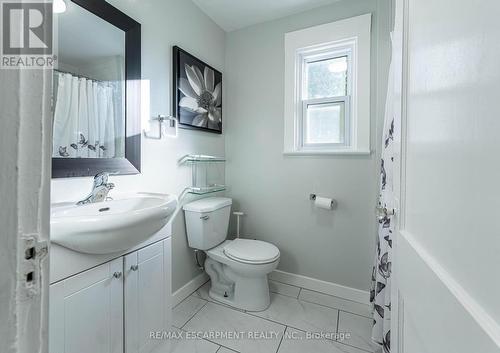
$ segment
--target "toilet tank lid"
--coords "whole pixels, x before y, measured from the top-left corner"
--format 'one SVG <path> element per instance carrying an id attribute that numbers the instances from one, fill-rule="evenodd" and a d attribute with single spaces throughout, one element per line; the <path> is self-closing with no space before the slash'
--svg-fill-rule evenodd
<path id="1" fill-rule="evenodd" d="M 208 197 L 210 198 L 205 198 L 191 202 L 183 206 L 184 211 L 198 212 L 200 213 L 211 212 L 230 205 L 232 204 L 232 199 L 223 197 Z"/>

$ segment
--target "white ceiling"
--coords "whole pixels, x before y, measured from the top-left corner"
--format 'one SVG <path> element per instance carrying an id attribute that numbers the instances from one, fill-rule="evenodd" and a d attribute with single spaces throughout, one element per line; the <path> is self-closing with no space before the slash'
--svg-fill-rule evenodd
<path id="1" fill-rule="evenodd" d="M 259 23 L 283 17 L 333 3 L 340 0 L 192 0 L 196 5 L 226 31 L 231 31 Z"/>

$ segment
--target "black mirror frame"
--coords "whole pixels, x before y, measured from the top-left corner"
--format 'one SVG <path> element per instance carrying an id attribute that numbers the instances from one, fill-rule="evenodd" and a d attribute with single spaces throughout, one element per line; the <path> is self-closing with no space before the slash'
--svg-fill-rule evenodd
<path id="1" fill-rule="evenodd" d="M 125 93 L 126 100 L 125 105 L 125 158 L 52 158 L 52 178 L 58 178 L 92 176 L 102 171 L 123 175 L 140 173 L 141 167 L 141 111 L 140 107 L 141 69 L 141 24 L 111 5 L 104 0 L 69 0 L 125 32 L 125 78 L 126 82 Z"/>

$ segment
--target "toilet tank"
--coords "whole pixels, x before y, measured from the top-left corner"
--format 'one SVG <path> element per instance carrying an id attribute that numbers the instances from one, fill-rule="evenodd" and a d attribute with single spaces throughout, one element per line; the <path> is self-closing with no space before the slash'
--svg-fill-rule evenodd
<path id="1" fill-rule="evenodd" d="M 205 250 L 215 247 L 224 241 L 227 235 L 232 199 L 221 197 L 211 197 L 198 200 L 184 205 L 183 209 L 185 213 L 187 236 L 189 246 L 194 249 Z"/>

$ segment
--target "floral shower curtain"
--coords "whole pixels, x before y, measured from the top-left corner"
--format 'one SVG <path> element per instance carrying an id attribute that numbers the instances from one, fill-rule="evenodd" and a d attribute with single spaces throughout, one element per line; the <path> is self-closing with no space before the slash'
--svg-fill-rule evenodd
<path id="1" fill-rule="evenodd" d="M 67 73 L 57 73 L 55 83 L 57 90 L 54 113 L 53 157 L 58 158 L 111 158 L 115 156 L 115 147 L 116 141 L 115 122 L 119 116 L 116 110 L 118 96 L 115 82 L 99 82 L 81 77 L 77 77 Z"/>
<path id="2" fill-rule="evenodd" d="M 394 227 L 393 216 L 382 215 L 378 220 L 378 235 L 376 241 L 376 252 L 372 275 L 372 286 L 370 296 L 370 300 L 373 307 L 373 319 L 372 340 L 383 347 L 384 353 L 390 353 L 391 307 L 391 276 L 392 254 L 392 242 L 394 231 Z M 395 83 L 394 76 L 394 61 L 390 66 L 383 135 L 381 160 L 380 179 L 380 189 L 378 206 L 381 207 L 393 208 L 394 202 L 393 178 L 394 166 L 394 152 L 393 148 L 394 140 L 394 128 L 396 113 L 393 103 Z"/>

